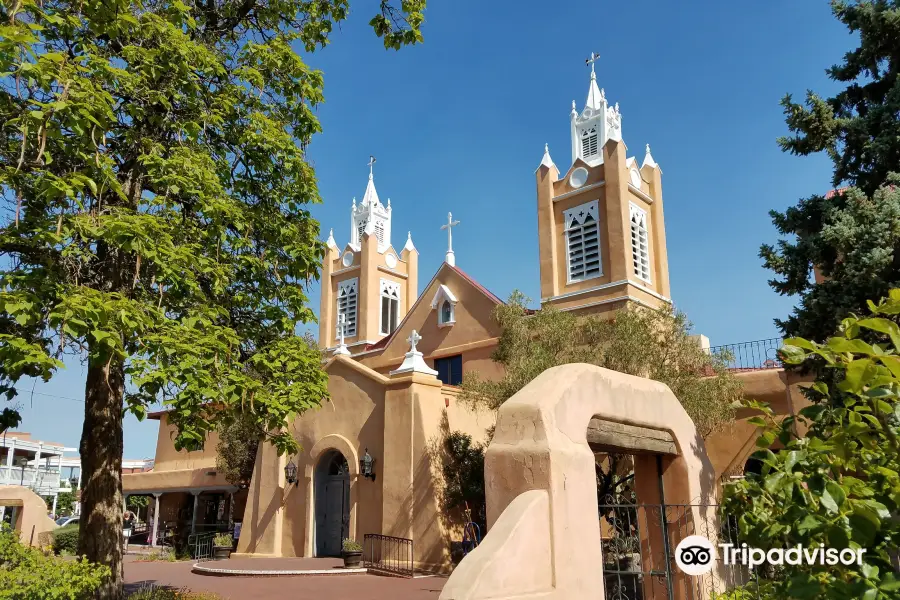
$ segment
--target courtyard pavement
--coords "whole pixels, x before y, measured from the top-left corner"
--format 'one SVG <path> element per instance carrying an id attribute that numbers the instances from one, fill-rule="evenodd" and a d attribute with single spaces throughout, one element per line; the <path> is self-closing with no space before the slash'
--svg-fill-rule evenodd
<path id="1" fill-rule="evenodd" d="M 126 591 L 130 592 L 150 584 L 178 589 L 187 588 L 193 591 L 205 591 L 217 593 L 227 600 L 315 600 L 324 598 L 338 600 L 436 600 L 445 582 L 445 577 L 437 576 L 406 579 L 365 574 L 359 575 L 286 576 L 280 577 L 223 577 L 199 575 L 191 572 L 193 561 L 179 562 L 140 562 L 140 557 L 127 556 L 124 567 Z M 264 569 L 265 559 L 253 559 L 259 561 L 259 567 Z"/>

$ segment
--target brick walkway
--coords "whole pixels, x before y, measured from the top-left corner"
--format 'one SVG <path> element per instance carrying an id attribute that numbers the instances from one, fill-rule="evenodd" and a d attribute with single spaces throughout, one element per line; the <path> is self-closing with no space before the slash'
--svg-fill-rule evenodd
<path id="1" fill-rule="evenodd" d="M 126 591 L 133 591 L 144 584 L 203 591 L 215 592 L 228 600 L 280 600 L 287 598 L 294 600 L 320 600 L 325 597 L 331 600 L 437 600 L 445 581 L 443 577 L 404 579 L 372 575 L 263 577 L 218 577 L 199 575 L 191 573 L 192 562 L 136 562 L 129 556 L 125 563 Z M 252 559 L 262 568 L 267 559 Z"/>

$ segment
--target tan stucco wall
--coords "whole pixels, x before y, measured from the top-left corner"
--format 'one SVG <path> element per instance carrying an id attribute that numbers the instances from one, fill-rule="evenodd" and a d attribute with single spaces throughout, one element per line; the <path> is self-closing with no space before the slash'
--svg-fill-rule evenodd
<path id="1" fill-rule="evenodd" d="M 159 416 L 159 426 L 155 459 L 153 470 L 155 472 L 175 470 L 182 470 L 199 469 L 209 467 L 215 468 L 216 448 L 218 441 L 218 434 L 214 431 L 209 434 L 205 443 L 203 450 L 193 452 L 179 451 L 175 450 L 173 441 L 177 432 L 175 426 L 169 423 L 168 416 L 164 413 Z"/>
<path id="2" fill-rule="evenodd" d="M 15 528 L 18 533 L 23 544 L 38 546 L 41 533 L 54 530 L 57 526 L 54 521 L 49 518 L 45 501 L 31 490 L 21 486 L 0 485 L 0 506 L 6 506 L 8 511 L 15 506 L 18 513 Z"/>

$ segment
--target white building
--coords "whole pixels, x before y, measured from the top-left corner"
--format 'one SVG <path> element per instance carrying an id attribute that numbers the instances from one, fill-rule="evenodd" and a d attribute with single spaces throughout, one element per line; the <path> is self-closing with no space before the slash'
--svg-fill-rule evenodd
<path id="1" fill-rule="evenodd" d="M 55 513 L 58 495 L 61 490 L 61 468 L 64 452 L 75 450 L 62 445 L 32 439 L 31 434 L 23 432 L 8 432 L 0 437 L 0 485 L 13 485 L 29 487 L 39 496 L 53 498 L 51 513 Z M 0 506 L 0 521 L 3 517 L 4 508 Z M 69 491 L 71 487 L 65 487 L 61 491 Z"/>

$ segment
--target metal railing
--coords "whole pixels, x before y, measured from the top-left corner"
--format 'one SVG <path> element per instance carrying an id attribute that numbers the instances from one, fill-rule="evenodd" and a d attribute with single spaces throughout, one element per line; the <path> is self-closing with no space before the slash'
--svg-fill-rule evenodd
<path id="1" fill-rule="evenodd" d="M 782 344 L 782 338 L 772 338 L 768 339 L 732 344 L 714 346 L 710 348 L 710 353 L 721 357 L 729 369 L 740 370 L 757 370 L 781 368 L 782 364 L 777 353 Z"/>
<path id="2" fill-rule="evenodd" d="M 24 468 L 15 466 L 0 466 L 0 485 L 15 485 L 27 487 L 33 490 L 40 495 L 50 495 L 59 491 L 60 487 L 60 473 L 58 470 L 29 467 Z"/>
<path id="3" fill-rule="evenodd" d="M 188 537 L 188 545 L 192 559 L 200 561 L 212 559 L 213 555 L 214 539 L 217 533 L 210 532 L 206 533 L 193 534 Z"/>
<path id="4" fill-rule="evenodd" d="M 368 569 L 411 578 L 414 574 L 413 541 L 409 539 L 377 534 L 364 534 L 363 557 L 364 566 Z"/>

